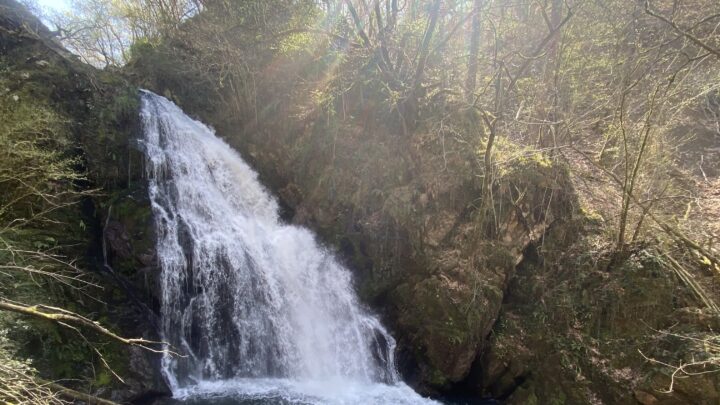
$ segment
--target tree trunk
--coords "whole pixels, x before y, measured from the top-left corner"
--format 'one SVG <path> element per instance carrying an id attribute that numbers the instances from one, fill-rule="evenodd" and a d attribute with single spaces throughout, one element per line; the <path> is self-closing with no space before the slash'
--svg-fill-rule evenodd
<path id="1" fill-rule="evenodd" d="M 478 68 L 478 62 L 481 24 L 480 23 L 480 12 L 482 4 L 482 0 L 475 0 L 472 12 L 472 26 L 470 38 L 469 49 L 468 69 L 465 86 L 466 96 L 466 100 L 469 104 L 473 102 L 473 96 L 476 86 L 476 79 Z"/>
<path id="2" fill-rule="evenodd" d="M 402 103 L 399 103 L 398 110 L 402 117 L 404 131 L 407 136 L 407 126 L 414 127 L 417 121 L 418 109 L 418 100 L 421 96 L 422 84 L 427 60 L 430 53 L 430 43 L 433 36 L 439 15 L 441 0 L 434 0 L 430 9 L 430 19 L 420 47 L 418 61 L 412 83 L 409 93 Z"/>
<path id="3" fill-rule="evenodd" d="M 414 93 L 418 91 L 422 83 L 425 67 L 430 49 L 430 44 L 438 19 L 441 0 L 435 0 L 432 5 L 430 11 L 430 20 L 422 42 L 416 70 L 413 83 L 413 91 Z"/>
<path id="4" fill-rule="evenodd" d="M 550 29 L 551 31 L 557 29 L 561 22 L 562 18 L 563 0 L 552 0 L 552 6 L 550 19 L 552 27 Z M 556 35 L 552 40 L 549 45 L 548 56 L 548 61 L 555 61 L 557 57 L 560 39 L 560 35 Z"/>

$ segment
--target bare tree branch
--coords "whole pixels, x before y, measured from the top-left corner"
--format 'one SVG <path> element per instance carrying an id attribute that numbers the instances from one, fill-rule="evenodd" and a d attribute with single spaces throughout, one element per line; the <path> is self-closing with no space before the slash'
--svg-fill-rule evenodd
<path id="1" fill-rule="evenodd" d="M 674 30 L 688 39 L 695 44 L 699 46 L 720 59 L 720 50 L 712 47 L 703 41 L 699 39 L 689 32 L 686 31 L 679 27 L 677 24 L 658 13 L 654 12 L 651 8 L 651 4 L 650 0 L 646 0 L 645 5 L 645 12 L 650 15 L 662 21 L 671 26 Z"/>
<path id="2" fill-rule="evenodd" d="M 98 323 L 73 312 L 60 308 L 43 305 L 39 304 L 30 306 L 13 302 L 0 297 L 0 310 L 10 311 L 46 320 L 66 326 L 65 324 L 76 325 L 93 331 L 99 334 L 127 345 L 137 346 L 149 351 L 157 353 L 166 353 L 181 356 L 167 348 L 171 347 L 168 343 L 148 340 L 140 338 L 126 338 L 118 335 L 112 332 Z M 154 348 L 153 346 L 159 346 L 164 348 L 160 349 Z"/>

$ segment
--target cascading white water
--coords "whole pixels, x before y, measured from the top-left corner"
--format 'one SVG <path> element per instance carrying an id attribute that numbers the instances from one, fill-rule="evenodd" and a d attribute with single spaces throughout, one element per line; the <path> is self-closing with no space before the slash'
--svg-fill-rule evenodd
<path id="1" fill-rule="evenodd" d="M 161 273 L 161 301 L 162 337 L 188 357 L 164 356 L 162 367 L 175 395 L 179 397 L 223 392 L 249 398 L 280 398 L 289 403 L 417 403 L 426 401 L 399 380 L 393 358 L 395 342 L 376 317 L 361 307 L 353 290 L 351 275 L 328 251 L 319 246 L 308 230 L 279 222 L 277 203 L 258 181 L 257 175 L 240 156 L 203 124 L 188 117 L 169 100 L 143 90 L 141 108 L 150 197 L 157 236 L 157 252 Z"/>

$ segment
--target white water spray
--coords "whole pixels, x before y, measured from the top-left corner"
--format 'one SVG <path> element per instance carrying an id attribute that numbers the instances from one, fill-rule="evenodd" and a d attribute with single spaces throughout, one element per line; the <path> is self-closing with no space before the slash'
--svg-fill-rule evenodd
<path id="1" fill-rule="evenodd" d="M 282 398 L 287 403 L 417 403 L 425 401 L 400 381 L 394 363 L 395 341 L 376 318 L 361 307 L 353 290 L 351 275 L 331 254 L 320 246 L 308 230 L 279 222 L 277 203 L 258 181 L 257 175 L 240 156 L 203 124 L 190 118 L 168 99 L 143 91 L 142 96 L 143 145 L 146 154 L 150 196 L 157 237 L 157 252 L 161 273 L 161 336 L 188 356 L 184 358 L 165 356 L 162 363 L 163 371 L 177 397 L 223 393 L 249 398 Z"/>

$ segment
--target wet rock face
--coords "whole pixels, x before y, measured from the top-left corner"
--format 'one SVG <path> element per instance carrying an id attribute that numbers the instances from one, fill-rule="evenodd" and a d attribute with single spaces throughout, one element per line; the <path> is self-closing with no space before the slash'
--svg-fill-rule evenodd
<path id="1" fill-rule="evenodd" d="M 159 356 L 137 347 L 131 347 L 127 349 L 128 355 L 128 366 L 130 373 L 124 379 L 127 386 L 123 389 L 115 389 L 110 392 L 110 398 L 115 401 L 120 402 L 127 402 L 139 404 L 146 403 L 154 403 L 157 399 L 170 397 L 172 394 L 164 380 L 160 372 Z"/>
<path id="2" fill-rule="evenodd" d="M 159 340 L 158 332 L 159 296 L 159 270 L 154 243 L 154 233 L 150 207 L 145 183 L 139 180 L 132 188 L 118 190 L 109 196 L 104 212 L 102 236 L 104 261 L 108 265 L 105 269 L 112 281 L 111 288 L 123 297 L 123 301 L 117 303 L 117 307 L 125 307 L 115 313 L 124 335 L 143 338 L 154 341 Z M 124 347 L 120 349 L 125 353 L 122 358 L 126 360 L 124 378 L 126 385 L 108 389 L 108 395 L 114 400 L 122 402 L 149 403 L 160 397 L 169 397 L 171 393 L 160 370 L 161 355 L 134 347 Z"/>
<path id="3" fill-rule="evenodd" d="M 124 259 L 130 258 L 132 254 L 132 247 L 130 243 L 130 237 L 121 223 L 117 221 L 111 221 L 105 226 L 104 233 L 105 239 L 109 245 L 110 250 L 119 258 Z"/>
<path id="4" fill-rule="evenodd" d="M 433 387 L 441 388 L 464 379 L 468 373 L 483 340 L 493 324 L 502 299 L 503 287 L 508 271 L 514 264 L 504 247 L 488 244 L 481 247 L 478 253 L 468 260 L 450 252 L 435 260 L 438 267 L 426 278 L 402 283 L 390 293 L 397 316 L 399 329 L 408 334 L 400 336 L 412 343 L 415 355 L 422 359 L 420 380 Z M 491 254 L 493 248 L 497 249 L 495 255 Z"/>

